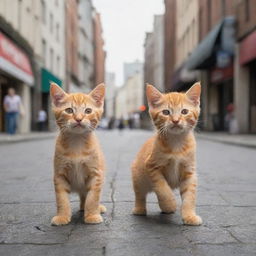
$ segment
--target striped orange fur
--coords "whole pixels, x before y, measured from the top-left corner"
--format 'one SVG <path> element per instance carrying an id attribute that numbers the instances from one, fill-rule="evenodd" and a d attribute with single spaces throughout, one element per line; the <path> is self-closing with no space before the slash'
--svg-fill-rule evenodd
<path id="1" fill-rule="evenodd" d="M 99 213 L 107 211 L 105 207 L 99 204 L 100 200 L 100 195 L 104 180 L 104 173 L 105 167 L 103 154 L 94 132 L 100 120 L 103 111 L 103 107 L 105 91 L 105 86 L 102 84 L 98 85 L 90 94 L 77 93 L 69 94 L 66 93 L 57 85 L 52 82 L 50 91 L 53 104 L 53 111 L 55 115 L 57 124 L 60 131 L 56 142 L 54 162 L 54 181 L 57 209 L 57 214 L 51 221 L 52 225 L 64 225 L 69 223 L 71 219 L 71 209 L 69 199 L 69 195 L 72 191 L 78 193 L 80 198 L 80 209 L 84 211 L 84 221 L 87 223 L 99 223 L 103 221 L 102 217 Z"/>
<path id="2" fill-rule="evenodd" d="M 146 215 L 146 195 L 150 192 L 155 192 L 157 196 L 159 205 L 162 212 L 171 213 L 175 211 L 177 206 L 173 192 L 174 189 L 179 188 L 182 200 L 181 213 L 184 224 L 193 225 L 200 225 L 202 221 L 195 211 L 197 179 L 195 154 L 196 152 L 196 143 L 193 131 L 197 123 L 200 112 L 200 99 L 201 87 L 200 83 L 196 83 L 185 93 L 177 93 L 175 92 L 163 94 L 151 85 L 147 85 L 147 96 L 150 116 L 158 132 L 146 142 L 138 154 L 132 166 L 132 172 L 133 186 L 135 194 L 135 207 L 133 211 L 135 215 Z"/>

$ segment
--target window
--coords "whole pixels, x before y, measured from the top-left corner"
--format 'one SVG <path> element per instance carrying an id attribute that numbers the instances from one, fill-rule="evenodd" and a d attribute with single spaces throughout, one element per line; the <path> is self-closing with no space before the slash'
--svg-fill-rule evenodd
<path id="1" fill-rule="evenodd" d="M 56 27 L 56 39 L 58 42 L 60 38 L 59 37 L 59 25 L 57 22 Z"/>
<path id="2" fill-rule="evenodd" d="M 53 30 L 53 15 L 54 14 L 50 13 L 50 31 L 52 34 Z"/>
<path id="3" fill-rule="evenodd" d="M 59 77 L 60 75 L 60 58 L 61 57 L 57 56 L 56 63 L 56 73 Z"/>
<path id="4" fill-rule="evenodd" d="M 54 63 L 54 53 L 52 47 L 50 50 L 50 70 L 53 71 Z"/>
<path id="5" fill-rule="evenodd" d="M 42 55 L 44 67 L 46 64 L 46 59 L 47 55 L 46 57 L 47 53 L 46 41 L 43 39 L 42 42 Z"/>
<path id="6" fill-rule="evenodd" d="M 46 8 L 45 1 L 43 0 L 41 0 L 41 8 L 42 14 L 41 12 L 42 17 L 42 20 L 45 25 L 46 23 Z"/>

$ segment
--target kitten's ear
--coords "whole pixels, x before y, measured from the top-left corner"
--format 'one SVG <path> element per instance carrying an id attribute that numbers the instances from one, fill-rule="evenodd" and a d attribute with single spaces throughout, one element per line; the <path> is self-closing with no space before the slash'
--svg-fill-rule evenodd
<path id="1" fill-rule="evenodd" d="M 187 97 L 192 101 L 194 105 L 199 105 L 200 103 L 201 86 L 200 82 L 198 82 L 194 84 L 186 93 Z"/>
<path id="2" fill-rule="evenodd" d="M 92 90 L 94 91 L 91 91 L 89 95 L 90 95 L 93 100 L 94 98 L 94 100 L 99 106 L 103 105 L 104 101 L 105 91 L 105 87 L 104 83 L 102 83 L 98 85 Z"/>
<path id="3" fill-rule="evenodd" d="M 163 96 L 161 92 L 156 89 L 155 87 L 149 84 L 147 84 L 146 87 L 146 93 L 149 106 L 154 107 L 156 107 L 159 103 L 162 98 L 162 96 Z"/>
<path id="4" fill-rule="evenodd" d="M 50 93 L 54 106 L 59 107 L 62 103 L 63 105 L 63 100 L 65 99 L 67 95 L 64 90 L 55 83 L 51 83 L 50 88 Z"/>

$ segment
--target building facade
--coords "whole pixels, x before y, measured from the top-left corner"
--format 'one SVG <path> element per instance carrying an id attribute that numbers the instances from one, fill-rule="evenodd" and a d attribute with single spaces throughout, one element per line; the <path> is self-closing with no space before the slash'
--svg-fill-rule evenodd
<path id="1" fill-rule="evenodd" d="M 115 77 L 115 73 L 109 72 L 107 72 L 105 76 L 106 91 L 105 104 L 105 110 L 104 112 L 106 117 L 111 118 L 115 116 L 115 98 L 116 90 Z"/>
<path id="2" fill-rule="evenodd" d="M 24 108 L 24 114 L 18 119 L 18 132 L 25 133 L 30 131 L 32 118 L 31 113 L 32 95 L 35 90 L 36 72 L 34 65 L 34 56 L 40 52 L 40 38 L 39 34 L 40 24 L 40 3 L 32 1 L 23 1 L 13 0 L 11 6 L 8 0 L 2 0 L 0 3 L 0 98 L 1 102 L 0 117 L 0 132 L 5 132 L 5 125 L 3 103 L 4 96 L 6 95 L 9 87 L 13 87 L 21 97 Z"/>
<path id="3" fill-rule="evenodd" d="M 126 63 L 125 62 L 123 66 L 124 78 L 124 82 L 125 82 L 131 77 L 138 73 L 142 73 L 143 71 L 143 63 L 138 60 L 135 60 L 137 61 Z"/>
<path id="4" fill-rule="evenodd" d="M 76 0 L 75 1 L 71 0 L 66 0 L 65 4 L 66 22 L 66 35 L 65 39 L 66 49 L 66 84 L 67 90 L 71 92 L 75 92 L 80 91 L 79 74 L 79 54 L 78 50 L 79 38 L 79 28 L 78 5 L 78 1 Z"/>
<path id="5" fill-rule="evenodd" d="M 41 109 L 45 110 L 47 112 L 48 120 L 48 129 L 53 130 L 55 127 L 55 120 L 52 113 L 51 108 L 51 102 L 49 90 L 50 90 L 50 82 L 54 82 L 61 86 L 65 87 L 65 81 L 66 77 L 65 73 L 66 69 L 66 60 L 65 37 L 65 1 L 55 0 L 57 1 L 45 0 L 40 0 L 41 20 L 41 24 L 40 37 L 41 41 L 40 54 L 36 59 L 37 64 L 39 71 L 38 73 L 41 78 L 37 80 L 41 88 L 41 105 L 38 110 Z M 36 120 L 38 111 L 33 113 Z"/>
<path id="6" fill-rule="evenodd" d="M 78 46 L 79 52 L 79 79 L 81 90 L 87 93 L 94 85 L 93 77 L 94 73 L 94 37 L 93 16 L 93 12 L 94 12 L 91 0 L 80 0 L 78 6 L 79 10 L 79 42 Z"/>
<path id="7" fill-rule="evenodd" d="M 237 17 L 237 40 L 235 50 L 236 57 L 234 65 L 234 81 L 235 79 L 234 89 L 235 114 L 238 124 L 238 131 L 245 133 L 245 132 L 256 133 L 256 46 L 256 18 L 255 14 L 256 10 L 256 1 L 243 1 L 241 0 L 236 2 L 235 8 Z"/>
<path id="8" fill-rule="evenodd" d="M 116 100 L 116 118 L 121 118 L 128 119 L 134 115 L 135 114 L 140 114 L 141 110 L 141 107 L 144 103 L 144 92 L 143 77 L 142 73 L 137 73 L 132 76 L 129 77 L 121 88 L 117 91 Z"/>
<path id="9" fill-rule="evenodd" d="M 93 81 L 94 85 L 95 86 L 105 81 L 105 67 L 106 53 L 104 49 L 104 45 L 103 32 L 101 21 L 101 17 L 99 13 L 95 11 L 94 14 L 93 18 L 94 34 L 94 77 Z"/>
<path id="10" fill-rule="evenodd" d="M 173 75 L 175 70 L 176 56 L 176 17 L 177 13 L 176 0 L 165 0 L 164 26 L 164 80 L 165 90 L 166 92 L 171 90 L 172 84 Z"/>

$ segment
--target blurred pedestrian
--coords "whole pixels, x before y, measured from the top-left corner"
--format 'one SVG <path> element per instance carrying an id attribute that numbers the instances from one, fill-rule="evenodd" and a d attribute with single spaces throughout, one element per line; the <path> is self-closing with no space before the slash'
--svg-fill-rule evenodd
<path id="1" fill-rule="evenodd" d="M 47 114 L 45 110 L 44 109 L 40 109 L 38 113 L 37 121 L 38 123 L 38 130 L 41 131 L 45 131 L 46 129 L 47 118 Z"/>
<path id="2" fill-rule="evenodd" d="M 13 135 L 16 133 L 17 127 L 17 123 L 19 112 L 22 116 L 23 114 L 23 107 L 21 99 L 19 95 L 17 95 L 14 88 L 10 88 L 8 89 L 8 93 L 4 98 L 4 103 L 5 117 L 6 130 L 8 134 Z"/>
<path id="3" fill-rule="evenodd" d="M 125 128 L 124 119 L 122 118 L 120 118 L 118 126 L 118 128 L 120 132 Z"/>
<path id="4" fill-rule="evenodd" d="M 227 112 L 225 116 L 225 129 L 228 130 L 229 133 L 234 134 L 238 132 L 238 126 L 237 121 L 235 117 L 235 107 L 233 103 L 231 103 L 227 105 L 226 110 Z"/>
<path id="5" fill-rule="evenodd" d="M 108 124 L 108 129 L 110 130 L 114 128 L 115 124 L 115 118 L 113 117 L 111 117 Z"/>

